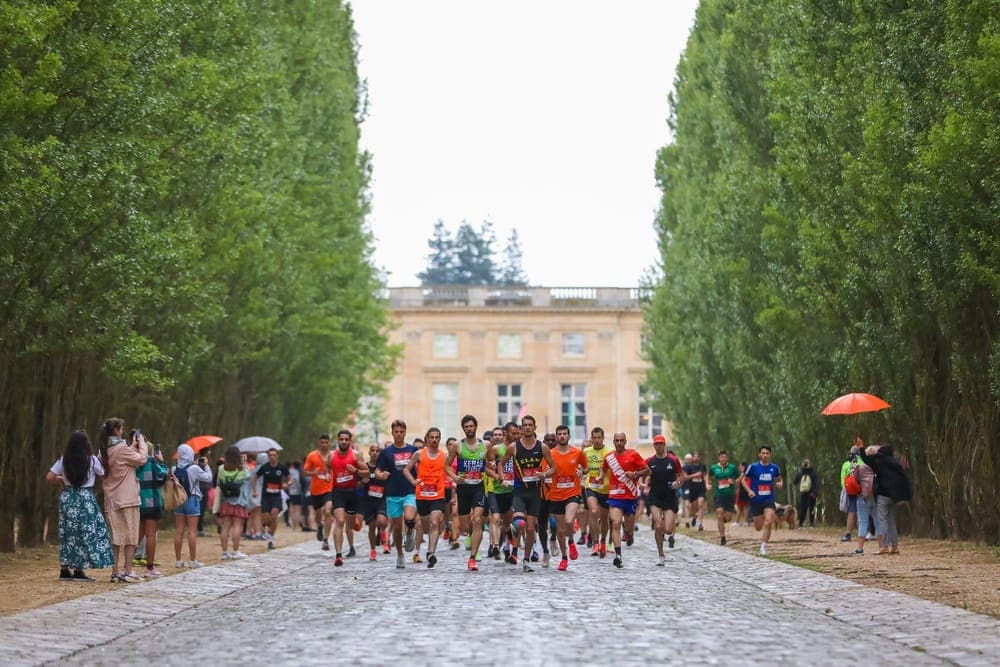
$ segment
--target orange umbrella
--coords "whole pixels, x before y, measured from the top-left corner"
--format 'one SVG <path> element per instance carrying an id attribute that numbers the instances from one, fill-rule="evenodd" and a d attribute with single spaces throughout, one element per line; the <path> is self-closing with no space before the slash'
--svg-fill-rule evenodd
<path id="1" fill-rule="evenodd" d="M 186 443 L 197 453 L 223 440 L 221 437 L 213 435 L 201 435 L 190 438 Z"/>
<path id="2" fill-rule="evenodd" d="M 851 393 L 839 397 L 832 401 L 822 410 L 821 414 L 826 415 L 846 415 L 878 411 L 892 407 L 888 403 L 875 395 L 864 393 Z"/>

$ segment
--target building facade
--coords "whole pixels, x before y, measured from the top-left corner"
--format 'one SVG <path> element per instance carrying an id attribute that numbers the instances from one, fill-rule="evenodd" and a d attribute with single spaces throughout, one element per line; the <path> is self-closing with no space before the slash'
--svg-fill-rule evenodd
<path id="1" fill-rule="evenodd" d="M 614 431 L 624 431 L 632 444 L 649 443 L 660 432 L 670 437 L 668 424 L 655 410 L 643 384 L 649 364 L 642 359 L 642 290 L 609 288 L 539 288 L 436 286 L 389 289 L 390 310 L 397 324 L 392 341 L 402 345 L 403 352 L 396 377 L 389 384 L 382 413 L 387 422 L 399 417 L 406 421 L 412 435 L 437 425 L 445 436 L 462 437 L 459 421 L 464 414 L 476 415 L 481 431 L 531 413 L 536 418 L 540 432 L 553 431 L 560 423 L 571 425 L 571 441 L 576 444 L 588 438 L 590 429 L 600 425 L 609 436 Z"/>

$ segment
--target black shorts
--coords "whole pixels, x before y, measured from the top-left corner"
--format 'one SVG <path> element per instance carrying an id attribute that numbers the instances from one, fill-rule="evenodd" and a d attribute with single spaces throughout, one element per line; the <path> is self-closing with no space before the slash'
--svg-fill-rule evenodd
<path id="1" fill-rule="evenodd" d="M 303 498 L 301 494 L 290 494 L 288 500 L 288 505 L 294 505 L 301 506 L 303 503 Z"/>
<path id="2" fill-rule="evenodd" d="M 539 517 L 541 509 L 541 501 L 540 488 L 519 488 L 513 490 L 512 510 L 516 513 L 520 513 L 529 516 Z"/>
<path id="3" fill-rule="evenodd" d="M 735 497 L 732 495 L 725 495 L 717 494 L 713 496 L 713 505 L 716 510 L 721 509 L 727 512 L 735 512 Z"/>
<path id="4" fill-rule="evenodd" d="M 439 511 L 444 512 L 448 503 L 445 499 L 423 500 L 416 500 L 417 508 L 417 512 L 419 516 L 424 517 L 429 516 L 434 511 Z"/>
<path id="5" fill-rule="evenodd" d="M 688 500 L 693 502 L 697 499 L 706 497 L 706 488 L 704 484 L 691 484 L 688 496 Z"/>
<path id="6" fill-rule="evenodd" d="M 764 514 L 766 508 L 770 508 L 773 512 L 776 508 L 776 504 L 772 501 L 760 503 L 751 503 L 750 507 L 751 509 L 751 515 L 755 518 Z"/>
<path id="7" fill-rule="evenodd" d="M 366 523 L 370 523 L 375 520 L 378 515 L 387 516 L 386 503 L 385 497 L 377 497 L 366 495 L 361 497 L 360 505 L 363 509 L 363 517 Z"/>
<path id="8" fill-rule="evenodd" d="M 579 496 L 575 496 L 564 500 L 549 500 L 548 502 L 550 514 L 560 516 L 565 515 L 567 504 L 575 503 L 578 505 L 582 504 L 582 498 Z"/>
<path id="9" fill-rule="evenodd" d="M 311 500 L 311 504 L 314 510 L 321 511 L 327 502 L 331 502 L 332 498 L 332 494 L 328 492 L 324 494 L 310 496 Z"/>
<path id="10" fill-rule="evenodd" d="M 488 495 L 488 505 L 490 513 L 501 515 L 511 511 L 512 507 L 513 493 L 496 493 L 490 492 Z"/>
<path id="11" fill-rule="evenodd" d="M 154 508 L 140 508 L 140 520 L 153 520 L 158 521 L 163 518 L 163 507 L 156 507 Z"/>
<path id="12" fill-rule="evenodd" d="M 482 484 L 465 484 L 457 486 L 457 493 L 458 513 L 460 516 L 468 514 L 475 508 L 485 508 L 486 504 L 486 497 L 485 490 Z"/>
<path id="13" fill-rule="evenodd" d="M 332 493 L 332 502 L 334 510 L 340 509 L 344 509 L 346 513 L 352 515 L 357 513 L 358 503 L 358 496 L 355 489 L 334 489 Z"/>
<path id="14" fill-rule="evenodd" d="M 263 493 L 261 499 L 261 510 L 263 514 L 269 514 L 273 509 L 280 513 L 283 505 L 281 495 L 280 493 L 273 494 L 269 493 Z"/>
<path id="15" fill-rule="evenodd" d="M 584 496 L 586 500 L 592 497 L 596 498 L 600 508 L 608 509 L 608 494 L 605 494 L 597 492 L 588 488 L 584 490 Z"/>
<path id="16" fill-rule="evenodd" d="M 665 494 L 659 494 L 651 493 L 648 497 L 648 504 L 652 507 L 656 507 L 665 511 L 669 511 L 678 512 L 678 496 L 672 491 Z"/>

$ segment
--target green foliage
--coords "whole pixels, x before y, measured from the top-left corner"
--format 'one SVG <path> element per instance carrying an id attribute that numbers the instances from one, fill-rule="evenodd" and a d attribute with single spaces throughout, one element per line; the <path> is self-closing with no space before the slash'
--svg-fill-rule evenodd
<path id="1" fill-rule="evenodd" d="M 891 441 L 907 459 L 917 486 L 913 522 L 923 533 L 995 539 L 1000 532 L 1000 495 L 993 480 L 1000 460 L 1000 240 L 997 226 L 1000 167 L 1000 3 L 993 0 L 898 6 L 856 2 L 707 0 L 701 3 L 679 72 L 669 120 L 676 139 L 659 152 L 655 174 L 664 196 L 657 220 L 662 264 L 655 297 L 648 308 L 652 389 L 661 397 L 685 447 L 711 450 L 726 447 L 748 460 L 759 443 L 771 443 L 786 461 L 809 455 L 831 480 L 856 428 L 871 442 Z M 873 391 L 894 405 L 888 412 L 851 419 L 819 417 L 824 403 L 847 391 Z M 825 484 L 827 506 L 835 506 L 835 485 Z"/>
<path id="2" fill-rule="evenodd" d="M 478 230 L 466 221 L 462 222 L 453 237 L 442 221 L 438 220 L 435 224 L 432 237 L 428 241 L 429 253 L 427 257 L 427 268 L 417 276 L 423 285 L 527 285 L 527 280 L 521 264 L 522 255 L 516 229 L 512 231 L 504 253 L 498 256 L 495 251 L 496 238 L 490 221 L 484 221 Z"/>

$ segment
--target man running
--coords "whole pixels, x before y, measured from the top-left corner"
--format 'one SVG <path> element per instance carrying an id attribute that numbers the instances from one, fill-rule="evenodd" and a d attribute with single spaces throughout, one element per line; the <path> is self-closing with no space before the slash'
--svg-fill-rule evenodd
<path id="1" fill-rule="evenodd" d="M 690 527 L 697 527 L 699 531 L 703 530 L 703 517 L 705 512 L 706 486 L 706 479 L 707 469 L 701 459 L 700 452 L 694 452 L 691 463 L 685 465 L 683 469 L 688 481 L 689 497 L 689 509 L 692 517 Z"/>
<path id="2" fill-rule="evenodd" d="M 514 463 L 511 458 L 501 465 L 501 461 L 509 447 L 513 447 L 513 441 L 520 437 L 520 428 L 514 423 L 511 429 L 496 427 L 492 432 L 492 444 L 487 455 L 487 474 L 490 484 L 487 497 L 489 512 L 491 545 L 488 555 L 500 561 L 501 553 L 501 542 L 509 531 L 512 519 L 512 507 L 514 479 Z M 509 563 L 516 564 L 516 555 L 512 560 L 509 554 L 505 560 Z"/>
<path id="3" fill-rule="evenodd" d="M 261 503 L 261 511 L 264 518 L 264 532 L 269 536 L 267 548 L 274 549 L 274 538 L 278 523 L 277 518 L 282 508 L 282 490 L 288 490 L 290 478 L 290 473 L 287 467 L 278 462 L 278 451 L 274 447 L 267 451 L 268 462 L 255 469 L 255 476 L 263 478 L 263 495 Z M 257 498 L 258 492 L 255 484 L 251 495 Z"/>
<path id="4" fill-rule="evenodd" d="M 359 481 L 363 484 L 369 481 L 368 468 L 362 456 L 352 445 L 352 434 L 348 429 L 342 429 L 337 434 L 338 447 L 333 451 L 330 460 L 330 468 L 333 478 L 331 496 L 334 522 L 333 533 L 335 553 L 334 566 L 343 566 L 342 550 L 345 528 L 353 532 L 354 528 L 354 518 L 357 512 L 358 499 L 357 486 Z M 348 515 L 351 521 L 348 527 Z"/>
<path id="5" fill-rule="evenodd" d="M 382 535 L 387 526 L 385 487 L 383 482 L 374 478 L 377 467 L 377 461 L 382 449 L 378 444 L 374 442 L 369 449 L 369 459 L 366 465 L 369 471 L 369 478 L 368 483 L 364 485 L 363 508 L 363 517 L 368 527 L 368 531 L 370 547 L 370 561 L 375 561 L 377 548 Z M 383 544 L 385 554 L 391 553 L 386 539 Z"/>
<path id="6" fill-rule="evenodd" d="M 581 478 L 589 466 L 588 460 L 580 449 L 569 445 L 569 426 L 561 425 L 555 429 L 555 446 L 550 452 L 555 468 L 548 494 L 549 512 L 556 517 L 556 534 L 561 556 L 561 560 L 557 570 L 565 572 L 568 568 L 568 560 L 576 560 L 578 556 L 577 548 L 573 540 L 573 528 L 576 512 L 582 502 L 581 491 Z"/>
<path id="7" fill-rule="evenodd" d="M 717 526 L 721 545 L 727 545 L 725 530 L 726 523 L 732 520 L 735 512 L 735 491 L 740 475 L 739 471 L 736 465 L 730 462 L 727 451 L 723 450 L 718 453 L 718 463 L 714 464 L 709 468 L 708 475 L 709 482 L 713 485 L 713 503 L 717 519 Z"/>
<path id="8" fill-rule="evenodd" d="M 323 433 L 318 440 L 318 448 L 308 455 L 303 464 L 303 471 L 310 476 L 310 488 L 311 502 L 317 521 L 317 539 L 322 540 L 322 550 L 329 551 L 329 538 L 333 521 L 332 510 L 332 491 L 333 483 L 329 468 L 331 455 L 329 434 Z"/>
<path id="9" fill-rule="evenodd" d="M 767 547 L 775 517 L 775 489 L 781 490 L 783 481 L 778 466 L 770 462 L 771 454 L 771 448 L 765 444 L 759 448 L 759 461 L 751 464 L 745 472 L 742 483 L 750 498 L 750 507 L 755 529 L 760 532 L 763 526 L 763 539 L 759 553 L 763 556 L 767 556 Z"/>
<path id="10" fill-rule="evenodd" d="M 457 458 L 457 477 L 459 481 L 456 488 L 460 533 L 470 535 L 471 549 L 467 565 L 469 571 L 478 571 L 477 558 L 482 539 L 486 498 L 484 483 L 487 458 L 487 445 L 476 437 L 478 425 L 476 418 L 471 415 L 466 415 L 460 420 L 465 437 L 458 445 L 454 451 L 449 453 L 447 463 L 449 468 Z"/>
<path id="11" fill-rule="evenodd" d="M 677 488 L 682 484 L 685 478 L 680 460 L 671 452 L 667 452 L 665 436 L 658 434 L 653 439 L 655 455 L 646 459 L 646 464 L 650 471 L 648 498 L 654 529 L 654 535 L 658 551 L 658 566 L 665 566 L 665 557 L 663 545 L 665 535 L 668 536 L 668 548 L 674 548 L 675 540 L 674 532 L 678 506 Z"/>
<path id="12" fill-rule="evenodd" d="M 609 528 L 608 494 L 610 485 L 610 479 L 603 465 L 604 459 L 610 451 L 604 444 L 605 433 L 601 427 L 596 427 L 591 430 L 590 445 L 582 450 L 588 461 L 588 474 L 585 495 L 589 518 L 589 532 L 592 542 L 592 556 L 606 557 L 606 544 Z"/>
<path id="13" fill-rule="evenodd" d="M 511 530 L 514 541 L 512 548 L 512 557 L 516 559 L 518 543 L 523 536 L 524 551 L 523 572 L 533 572 L 529 565 L 530 551 L 535 542 L 538 518 L 541 504 L 541 485 L 544 479 L 554 474 L 554 463 L 548 447 L 538 440 L 535 433 L 536 423 L 533 416 L 525 415 L 522 419 L 520 430 L 521 435 L 506 451 L 501 461 L 501 468 L 509 460 L 513 460 L 515 472 L 512 506 L 513 512 Z M 517 425 L 512 422 L 505 426 L 505 437 L 509 438 Z M 543 460 L 549 465 L 547 469 L 541 470 Z"/>
<path id="14" fill-rule="evenodd" d="M 376 479 L 385 482 L 386 504 L 387 515 L 392 525 L 393 539 L 397 554 L 396 568 L 405 568 L 403 553 L 404 545 L 403 530 L 404 522 L 406 526 L 406 551 L 412 551 L 414 547 L 417 508 L 413 484 L 402 473 L 418 449 L 405 442 L 406 426 L 404 420 L 398 419 L 393 421 L 390 427 L 393 443 L 381 451 L 376 467 Z"/>
<path id="15" fill-rule="evenodd" d="M 623 519 L 626 539 L 631 535 L 634 528 L 635 516 L 639 491 L 639 485 L 637 481 L 649 475 L 651 471 L 645 461 L 637 451 L 626 448 L 627 442 L 625 433 L 616 431 L 613 435 L 613 443 L 615 450 L 607 455 L 603 465 L 606 471 L 610 473 L 610 485 L 608 495 L 610 529 L 615 552 L 614 565 L 619 569 L 623 567 L 622 552 L 622 537 Z"/>
<path id="16" fill-rule="evenodd" d="M 427 568 L 433 568 L 437 562 L 436 547 L 442 526 L 442 522 L 445 511 L 445 479 L 454 476 L 454 482 L 457 478 L 446 463 L 447 454 L 440 449 L 441 433 L 437 427 L 431 427 L 424 436 L 425 447 L 415 453 L 403 470 L 404 477 L 415 489 L 417 512 L 422 521 L 429 521 L 429 525 L 425 529 L 428 535 Z"/>

